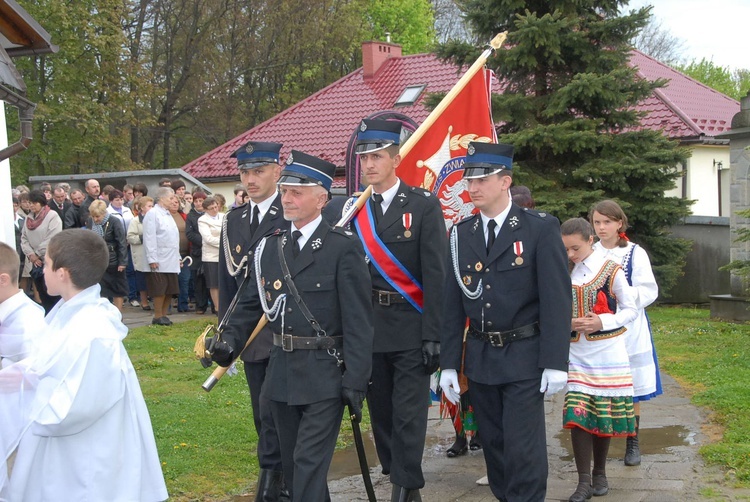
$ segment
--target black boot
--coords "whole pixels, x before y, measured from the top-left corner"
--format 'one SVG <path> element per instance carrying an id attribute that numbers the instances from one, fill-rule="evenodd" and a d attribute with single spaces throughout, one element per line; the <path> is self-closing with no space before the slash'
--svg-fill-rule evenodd
<path id="1" fill-rule="evenodd" d="M 392 490 L 391 502 L 422 502 L 422 500 L 418 489 L 410 489 L 399 486 L 394 484 Z"/>
<path id="2" fill-rule="evenodd" d="M 276 471 L 268 469 L 260 469 L 257 483 L 255 502 L 279 502 L 282 486 L 283 475 L 282 471 Z"/>
<path id="3" fill-rule="evenodd" d="M 639 424 L 640 416 L 636 415 L 636 427 L 635 429 L 636 435 L 627 437 L 626 442 L 626 451 L 624 459 L 625 466 L 637 466 L 641 464 L 641 456 L 639 448 Z"/>

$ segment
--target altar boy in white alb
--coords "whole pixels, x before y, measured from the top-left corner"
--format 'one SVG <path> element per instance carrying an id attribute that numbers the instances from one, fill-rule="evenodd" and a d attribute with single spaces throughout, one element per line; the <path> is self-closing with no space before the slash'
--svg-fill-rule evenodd
<path id="1" fill-rule="evenodd" d="M 0 369 L 23 359 L 29 355 L 34 342 L 45 331 L 44 314 L 44 309 L 28 297 L 18 286 L 18 273 L 20 261 L 18 253 L 13 247 L 0 242 Z"/>
<path id="2" fill-rule="evenodd" d="M 58 233 L 50 241 L 45 259 L 44 273 L 48 291 L 63 298 L 46 316 L 47 330 L 35 353 L 29 358 L 0 371 L 0 421 L 3 425 L 0 458 L 4 463 L 15 448 L 16 458 L 8 481 L 3 479 L 5 472 L 0 472 L 1 500 L 20 501 L 72 500 L 109 501 L 162 501 L 168 497 L 148 413 L 133 366 L 122 343 L 127 331 L 116 308 L 100 296 L 99 280 L 108 265 L 108 253 L 105 242 L 96 233 L 78 229 Z"/>

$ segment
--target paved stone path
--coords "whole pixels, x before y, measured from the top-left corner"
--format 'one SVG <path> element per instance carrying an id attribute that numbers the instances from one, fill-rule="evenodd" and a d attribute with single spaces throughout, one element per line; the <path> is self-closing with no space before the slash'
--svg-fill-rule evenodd
<path id="1" fill-rule="evenodd" d="M 607 468 L 610 491 L 607 496 L 594 499 L 603 502 L 677 502 L 699 500 L 709 500 L 700 495 L 702 487 L 715 482 L 719 474 L 716 469 L 707 471 L 698 455 L 698 448 L 707 440 L 700 430 L 706 414 L 690 403 L 684 392 L 671 377 L 664 375 L 663 381 L 665 393 L 657 399 L 642 404 L 641 433 L 642 464 L 638 467 L 626 467 L 622 461 L 625 440 L 613 440 Z M 485 474 L 482 451 L 470 452 L 465 456 L 449 459 L 444 453 L 454 440 L 452 427 L 449 420 L 439 420 L 436 408 L 432 408 L 428 428 L 428 441 L 423 463 L 426 485 L 421 494 L 425 502 L 459 501 L 466 502 L 480 502 L 496 500 L 487 486 L 479 486 L 474 482 Z M 563 395 L 559 394 L 546 400 L 548 456 L 550 469 L 546 501 L 566 501 L 575 488 L 577 477 L 568 432 L 561 429 Z M 333 502 L 367 501 L 361 476 L 351 476 L 329 482 Z M 382 475 L 378 467 L 372 467 L 371 471 L 378 500 L 390 500 L 390 484 L 388 478 Z M 717 500 L 747 500 L 747 492 L 736 497 L 732 495 L 717 495 L 720 490 L 716 484 Z M 368 460 L 372 466 L 378 462 L 374 453 L 368 452 Z M 356 456 L 347 463 L 356 468 Z M 334 467 L 338 468 L 338 459 L 334 458 Z"/>

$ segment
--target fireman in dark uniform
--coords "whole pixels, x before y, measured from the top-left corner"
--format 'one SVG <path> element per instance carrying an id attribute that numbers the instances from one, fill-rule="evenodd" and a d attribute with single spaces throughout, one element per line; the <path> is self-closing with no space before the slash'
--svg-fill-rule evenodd
<path id="1" fill-rule="evenodd" d="M 247 273 L 252 267 L 253 251 L 263 236 L 268 235 L 285 226 L 277 184 L 280 175 L 279 154 L 282 144 L 263 142 L 248 142 L 240 147 L 232 156 L 237 159 L 240 178 L 250 197 L 250 201 L 230 211 L 224 220 L 221 236 L 221 247 L 219 259 L 219 320 L 223 318 Z M 261 406 L 260 392 L 265 377 L 272 344 L 272 332 L 266 327 L 241 355 L 245 373 L 250 392 L 254 423 L 258 438 L 257 452 L 260 470 L 256 492 L 257 500 L 267 502 L 279 500 L 279 494 L 285 495 L 282 488 L 282 465 L 278 438 L 268 408 Z M 231 326 L 244 330 L 249 334 L 255 326 L 238 326 L 233 322 Z M 253 287 L 251 278 L 242 294 L 248 294 Z"/>
<path id="2" fill-rule="evenodd" d="M 371 387 L 368 393 L 368 404 L 378 456 L 384 473 L 390 473 L 393 501 L 420 500 L 419 490 L 425 483 L 421 467 L 430 401 L 429 384 L 431 375 L 439 366 L 442 309 L 441 290 L 443 286 L 447 240 L 444 220 L 439 202 L 429 191 L 407 185 L 398 178 L 396 171 L 401 159 L 399 152 L 401 126 L 399 122 L 367 119 L 361 122 L 357 138 L 356 151 L 359 156 L 363 184 L 372 185 L 373 194 L 368 203 L 356 216 L 355 226 L 369 258 L 374 316 L 375 338 Z"/>
<path id="3" fill-rule="evenodd" d="M 457 372 L 461 367 L 462 345 L 467 317 L 470 322 L 466 337 L 464 372 L 468 378 L 477 425 L 481 433 L 490 486 L 495 497 L 508 502 L 529 501 L 542 502 L 546 496 L 547 464 L 543 393 L 552 394 L 563 389 L 567 382 L 567 364 L 571 326 L 571 283 L 568 273 L 566 252 L 561 240 L 559 220 L 545 213 L 519 207 L 511 202 L 508 190 L 511 184 L 513 146 L 470 142 L 464 166 L 470 198 L 481 212 L 455 225 L 450 234 L 448 268 L 444 291 L 445 322 L 441 342 L 441 387 L 447 399 L 457 403 L 459 390 Z"/>
<path id="4" fill-rule="evenodd" d="M 371 370 L 373 336 L 370 280 L 361 244 L 351 231 L 332 227 L 321 217 L 321 211 L 328 200 L 335 165 L 301 152 L 292 151 L 279 181 L 284 217 L 288 221 L 283 230 L 261 240 L 251 276 L 253 284 L 241 298 L 229 326 L 255 326 L 265 311 L 273 336 L 273 346 L 263 388 L 263 404 L 269 403 L 274 423 L 279 435 L 285 481 L 292 490 L 293 501 L 318 502 L 330 500 L 326 480 L 341 422 L 344 405 L 351 405 L 356 420 L 360 419 Z M 226 329 L 214 351 L 214 360 L 225 367 L 244 345 L 249 335 L 248 329 Z"/>

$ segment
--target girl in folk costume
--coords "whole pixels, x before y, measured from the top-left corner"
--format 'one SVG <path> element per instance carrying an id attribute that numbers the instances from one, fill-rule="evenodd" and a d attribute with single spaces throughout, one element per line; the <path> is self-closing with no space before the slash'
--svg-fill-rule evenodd
<path id="1" fill-rule="evenodd" d="M 619 205 L 611 200 L 606 200 L 594 205 L 589 214 L 589 220 L 593 226 L 599 239 L 594 248 L 603 252 L 607 258 L 621 265 L 629 283 L 635 290 L 638 313 L 636 319 L 627 326 L 628 334 L 625 338 L 633 378 L 634 392 L 634 406 L 636 418 L 636 436 L 627 437 L 625 465 L 632 466 L 640 465 L 641 461 L 638 433 L 640 418 L 640 401 L 645 401 L 662 394 L 662 390 L 657 357 L 653 343 L 650 324 L 645 309 L 658 298 L 658 288 L 647 253 L 643 248 L 629 241 L 625 233 L 628 227 L 627 217 Z"/>
<path id="2" fill-rule="evenodd" d="M 626 325 L 637 316 L 635 293 L 628 283 L 619 264 L 605 258 L 604 253 L 593 248 L 593 228 L 584 218 L 574 218 L 561 225 L 562 237 L 569 259 L 574 264 L 571 274 L 573 298 L 572 330 L 569 357 L 568 385 L 563 412 L 563 427 L 571 430 L 572 445 L 579 479 L 578 485 L 569 502 L 581 502 L 595 495 L 605 495 L 608 491 L 606 472 L 606 460 L 611 437 L 632 436 L 635 432 L 635 417 L 633 407 L 633 384 L 625 342 Z M 592 452 L 594 464 L 591 472 Z"/>

